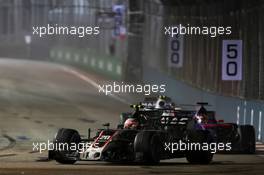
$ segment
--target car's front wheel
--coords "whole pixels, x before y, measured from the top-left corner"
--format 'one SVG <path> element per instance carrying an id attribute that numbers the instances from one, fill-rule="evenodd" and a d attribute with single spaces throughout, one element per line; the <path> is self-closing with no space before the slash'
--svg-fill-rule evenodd
<path id="1" fill-rule="evenodd" d="M 157 133 L 148 131 L 142 131 L 137 134 L 134 141 L 134 150 L 137 161 L 138 160 L 145 163 L 152 164 L 158 164 L 160 161 L 161 152 L 162 146 L 160 137 Z"/>
<path id="2" fill-rule="evenodd" d="M 208 164 L 212 161 L 214 153 L 211 153 L 211 150 L 204 150 L 201 148 L 202 149 L 192 150 L 186 150 L 186 158 L 189 163 L 194 164 Z M 210 144 L 212 140 L 210 134 L 210 132 L 201 130 L 189 130 L 188 133 L 188 137 L 189 143 L 194 144 L 201 144 L 205 143 Z"/>
<path id="3" fill-rule="evenodd" d="M 69 129 L 61 128 L 57 133 L 54 143 L 56 147 L 55 151 L 54 152 L 54 159 L 58 162 L 62 164 L 73 164 L 77 161 L 78 157 L 78 150 L 72 150 L 72 148 L 78 148 L 78 144 L 80 143 L 81 139 L 79 134 L 78 131 L 77 131 L 73 129 Z"/>

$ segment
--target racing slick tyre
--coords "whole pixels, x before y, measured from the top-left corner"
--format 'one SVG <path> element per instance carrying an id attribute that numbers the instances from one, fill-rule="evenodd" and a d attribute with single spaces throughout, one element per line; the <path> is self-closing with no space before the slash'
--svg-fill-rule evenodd
<path id="1" fill-rule="evenodd" d="M 58 162 L 62 164 L 74 164 L 77 160 L 77 158 L 78 150 L 72 150 L 70 149 L 71 145 L 75 144 L 75 148 L 78 148 L 78 144 L 80 143 L 81 139 L 79 134 L 78 131 L 77 131 L 73 129 L 69 129 L 61 128 L 57 133 L 57 134 L 54 141 L 55 145 L 59 146 L 59 148 L 54 151 L 54 159 Z M 65 146 L 66 145 L 68 146 Z"/>
<path id="2" fill-rule="evenodd" d="M 53 145 L 53 148 L 48 148 L 48 160 L 54 160 L 56 153 Z M 55 141 L 58 135 L 62 135 L 61 134 L 63 130 L 64 129 L 59 129 L 54 138 L 53 139 L 52 143 L 54 146 L 55 142 Z"/>
<path id="3" fill-rule="evenodd" d="M 142 131 L 137 134 L 134 141 L 134 148 L 135 156 L 136 160 L 144 163 L 151 164 L 157 164 L 160 162 L 161 152 L 162 146 L 160 136 L 155 132 L 146 131 Z"/>
<path id="4" fill-rule="evenodd" d="M 208 164 L 212 161 L 214 153 L 213 155 L 213 152 L 212 154 L 210 149 L 206 150 L 205 150 L 199 149 L 201 150 L 186 150 L 186 158 L 189 163 L 194 164 Z M 199 143 L 197 144 L 208 143 L 208 144 L 212 143 L 210 132 L 201 130 L 189 130 L 187 136 L 188 139 L 187 139 L 189 143 Z"/>
<path id="5" fill-rule="evenodd" d="M 239 143 L 240 149 L 239 147 L 239 152 L 249 154 L 254 154 L 256 150 L 256 145 L 255 134 L 255 130 L 253 126 L 249 125 L 241 125 L 238 130 L 240 138 Z"/>

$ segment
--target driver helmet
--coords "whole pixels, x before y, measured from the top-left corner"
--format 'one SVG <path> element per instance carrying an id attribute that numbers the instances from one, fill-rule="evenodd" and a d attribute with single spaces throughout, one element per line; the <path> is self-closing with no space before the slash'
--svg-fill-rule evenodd
<path id="1" fill-rule="evenodd" d="M 166 103 L 164 99 L 158 99 L 155 105 L 156 110 L 157 109 L 161 109 L 165 108 Z"/>
<path id="2" fill-rule="evenodd" d="M 198 110 L 198 111 L 195 116 L 195 120 L 196 119 L 198 123 L 207 123 L 208 122 L 207 111 L 203 106 Z"/>
<path id="3" fill-rule="evenodd" d="M 129 118 L 125 121 L 124 126 L 124 128 L 127 129 L 134 129 L 138 128 L 139 124 L 138 120 L 134 118 Z"/>

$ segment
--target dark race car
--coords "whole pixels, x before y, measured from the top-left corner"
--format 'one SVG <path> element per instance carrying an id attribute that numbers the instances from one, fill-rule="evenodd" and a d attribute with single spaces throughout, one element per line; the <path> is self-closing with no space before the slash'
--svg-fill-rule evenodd
<path id="1" fill-rule="evenodd" d="M 256 149 L 255 129 L 252 125 L 239 125 L 235 123 L 224 123 L 224 120 L 216 120 L 215 111 L 207 111 L 206 106 L 211 106 L 205 102 L 197 102 L 196 106 L 198 105 L 199 107 L 197 111 L 187 110 L 182 110 L 184 105 L 178 105 L 182 107 L 176 107 L 170 98 L 165 96 L 160 96 L 158 97 L 151 97 L 145 98 L 143 102 L 141 103 L 145 105 L 145 110 L 154 108 L 159 109 L 163 109 L 174 108 L 178 110 L 185 111 L 189 111 L 194 113 L 194 117 L 196 120 L 196 126 L 200 129 L 205 129 L 211 132 L 212 135 L 214 135 L 214 140 L 218 143 L 230 143 L 232 149 L 227 151 L 220 151 L 223 153 L 235 153 L 250 154 L 254 154 Z M 128 113 L 122 113 L 121 116 L 120 124 L 123 119 L 132 114 Z M 205 118 L 205 122 L 201 122 L 197 115 Z M 195 106 L 193 105 L 186 105 L 189 106 Z"/>
<path id="2" fill-rule="evenodd" d="M 166 96 L 157 96 L 159 97 L 154 96 L 152 97 L 145 97 L 143 101 L 144 102 L 140 102 L 141 107 L 145 108 L 143 110 L 149 111 L 155 109 L 171 109 L 180 110 L 175 107 L 175 103 L 172 102 L 171 98 L 170 98 Z M 123 128 L 123 126 L 125 122 L 127 119 L 132 117 L 133 115 L 133 113 L 131 112 L 124 112 L 120 114 L 120 117 L 119 124 L 118 128 Z M 132 108 L 136 108 L 137 105 L 131 105 Z"/>
<path id="3" fill-rule="evenodd" d="M 234 153 L 239 153 L 254 154 L 256 149 L 255 142 L 256 144 L 255 135 L 255 130 L 253 126 L 251 125 L 238 125 L 234 123 L 224 123 L 224 120 L 216 120 L 215 113 L 214 111 L 207 111 L 204 106 L 208 105 L 208 103 L 203 103 L 201 102 L 196 104 L 200 105 L 200 109 L 198 110 L 196 115 L 199 115 L 203 117 L 205 116 L 206 117 L 205 122 L 201 122 L 201 126 L 205 129 L 210 131 L 215 137 L 217 141 L 217 143 L 230 143 L 231 145 L 232 150 L 231 150 L 227 152 Z M 222 153 L 224 153 L 223 150 Z"/>
<path id="4" fill-rule="evenodd" d="M 77 161 L 88 160 L 99 160 L 113 162 L 137 162 L 155 164 L 159 163 L 160 160 L 185 157 L 191 163 L 207 164 L 211 162 L 213 158 L 213 154 L 211 150 L 195 149 L 191 150 L 187 149 L 182 150 L 175 147 L 175 143 L 195 143 L 198 145 L 209 144 L 213 141 L 211 133 L 207 130 L 195 129 L 195 121 L 193 118 L 193 111 L 189 111 L 175 110 L 174 108 L 158 109 L 146 109 L 146 107 L 142 105 L 134 105 L 135 112 L 123 123 L 123 127 L 119 126 L 119 129 L 109 129 L 108 124 L 106 129 L 100 129 L 95 137 L 86 139 L 81 139 L 80 135 L 77 130 L 69 129 L 60 129 L 57 134 L 54 140 L 54 145 L 58 146 L 48 153 L 58 162 L 65 164 L 72 164 Z M 78 149 L 65 149 L 65 145 L 78 145 Z"/>

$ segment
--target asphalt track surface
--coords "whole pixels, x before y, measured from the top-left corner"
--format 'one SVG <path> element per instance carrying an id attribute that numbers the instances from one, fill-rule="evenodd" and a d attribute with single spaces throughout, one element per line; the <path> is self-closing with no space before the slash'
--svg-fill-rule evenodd
<path id="1" fill-rule="evenodd" d="M 73 165 L 61 165 L 55 162 L 46 160 L 47 152 L 40 153 L 37 151 L 33 151 L 33 143 L 47 142 L 47 140 L 52 139 L 58 128 L 77 128 L 83 136 L 87 135 L 87 129 L 90 127 L 93 131 L 104 123 L 109 121 L 114 127 L 117 123 L 120 112 L 130 110 L 127 104 L 139 100 L 137 96 L 126 94 L 115 96 L 106 96 L 98 91 L 97 84 L 106 84 L 108 81 L 98 76 L 86 73 L 67 67 L 50 63 L 35 61 L 29 61 L 13 59 L 0 59 L 0 174 L 23 174 L 52 175 L 61 174 L 65 175 L 100 174 L 116 175 L 121 174 L 209 174 L 264 174 L 264 159 L 263 152 L 259 151 L 257 155 L 227 155 L 219 154 L 215 155 L 214 160 L 211 165 L 191 165 L 187 163 L 185 159 L 179 159 L 164 161 L 158 166 L 152 166 L 133 164 L 129 165 L 121 164 L 113 164 L 101 162 L 79 162 Z"/>

